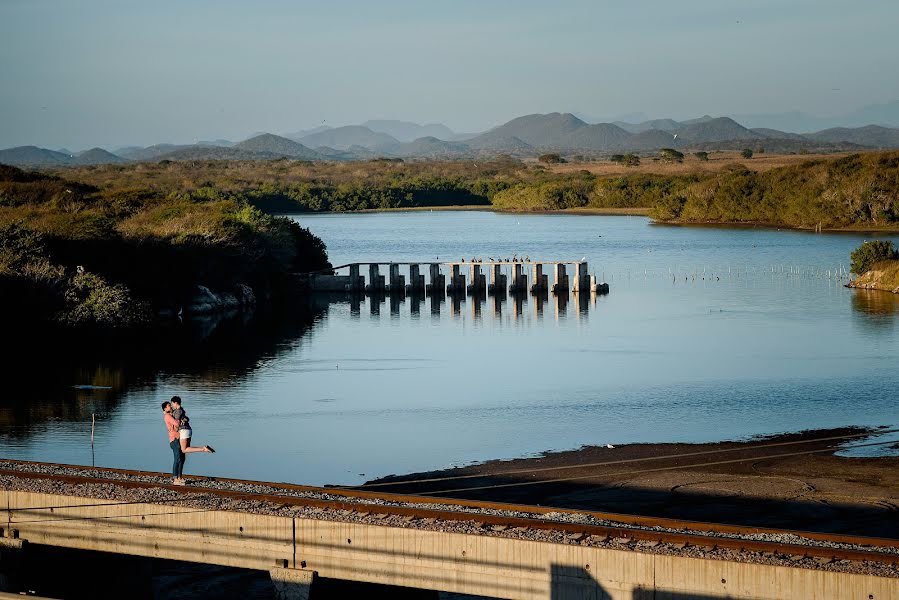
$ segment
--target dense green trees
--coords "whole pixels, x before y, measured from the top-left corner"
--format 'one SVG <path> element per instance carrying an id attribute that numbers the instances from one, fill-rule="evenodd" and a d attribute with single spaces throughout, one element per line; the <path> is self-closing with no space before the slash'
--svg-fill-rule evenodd
<path id="1" fill-rule="evenodd" d="M 899 259 L 899 254 L 891 241 L 879 240 L 863 242 L 858 248 L 851 253 L 851 264 L 850 268 L 851 272 L 860 275 L 870 270 L 876 263 L 887 260 L 894 260 Z"/>
<path id="2" fill-rule="evenodd" d="M 807 228 L 874 227 L 899 227 L 899 152 L 852 154 L 834 160 L 816 160 L 759 173 L 735 164 L 715 174 L 702 176 L 699 181 L 675 193 L 676 198 L 664 198 L 653 207 L 657 219 L 687 222 L 755 223 Z"/>
<path id="3" fill-rule="evenodd" d="M 174 190 L 165 195 L 151 190 L 102 190 L 75 182 L 5 167 L 0 170 L 0 293 L 6 308 L 0 318 L 16 315 L 16 319 L 51 321 L 65 325 L 113 327 L 129 326 L 150 320 L 159 309 L 177 309 L 199 284 L 225 292 L 242 283 L 263 292 L 287 282 L 287 272 L 329 267 L 324 242 L 289 219 L 267 215 L 244 200 L 205 184 L 191 190 Z"/>

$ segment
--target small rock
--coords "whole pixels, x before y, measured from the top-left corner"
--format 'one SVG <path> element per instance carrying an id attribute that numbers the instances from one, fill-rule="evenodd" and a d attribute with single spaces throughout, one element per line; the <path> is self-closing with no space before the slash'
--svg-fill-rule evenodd
<path id="1" fill-rule="evenodd" d="M 794 555 L 790 555 L 788 560 L 792 561 L 793 562 L 798 562 L 804 559 L 806 557 L 803 555 L 796 554 Z"/>

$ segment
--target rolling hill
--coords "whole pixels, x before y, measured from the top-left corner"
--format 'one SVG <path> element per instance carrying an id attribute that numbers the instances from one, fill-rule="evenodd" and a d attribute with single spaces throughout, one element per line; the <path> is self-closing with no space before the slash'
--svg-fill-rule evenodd
<path id="1" fill-rule="evenodd" d="M 307 146 L 287 138 L 268 133 L 264 133 L 250 138 L 236 144 L 231 148 L 210 147 L 210 150 L 233 150 L 263 154 L 268 156 L 283 157 L 311 160 L 323 158 L 322 156 Z"/>
<path id="2" fill-rule="evenodd" d="M 727 117 L 709 118 L 704 117 L 689 124 L 685 125 L 676 131 L 677 137 L 676 142 L 680 145 L 698 144 L 730 140 L 751 140 L 766 139 L 764 135 L 753 132 Z"/>
<path id="3" fill-rule="evenodd" d="M 1 150 L 0 151 L 0 163 L 16 166 L 55 166 L 71 164 L 72 156 L 67 154 L 34 146 L 20 146 Z"/>
<path id="4" fill-rule="evenodd" d="M 129 162 L 125 159 L 101 148 L 96 147 L 77 154 L 72 157 L 70 164 L 79 165 L 106 164 L 119 164 Z"/>
<path id="5" fill-rule="evenodd" d="M 472 139 L 466 142 L 472 147 L 485 147 L 495 140 L 510 140 L 517 139 L 529 146 L 547 148 L 566 147 L 567 136 L 579 129 L 587 127 L 587 123 L 568 113 L 551 113 L 549 114 L 535 114 L 519 117 L 510 121 Z"/>
<path id="6" fill-rule="evenodd" d="M 323 131 L 302 137 L 299 141 L 309 147 L 324 146 L 340 150 L 347 150 L 354 146 L 359 146 L 373 151 L 388 152 L 399 146 L 400 142 L 393 137 L 387 134 L 373 131 L 366 127 L 355 125 L 328 129 Z"/>
<path id="7" fill-rule="evenodd" d="M 899 130 L 875 125 L 870 125 L 859 128 L 832 128 L 805 135 L 805 137 L 819 142 L 828 142 L 832 143 L 847 142 L 864 146 L 878 148 L 892 148 L 899 147 Z"/>
<path id="8" fill-rule="evenodd" d="M 445 157 L 463 154 L 469 151 L 470 147 L 466 144 L 459 142 L 451 142 L 442 140 L 432 136 L 426 136 L 407 143 L 402 144 L 394 150 L 393 154 L 400 157 L 417 157 L 430 158 Z"/>
<path id="9" fill-rule="evenodd" d="M 389 135 L 400 142 L 412 142 L 419 139 L 431 137 L 444 141 L 451 141 L 457 135 L 443 124 L 437 123 L 421 125 L 416 123 L 397 120 L 369 120 L 361 125 L 372 131 Z"/>

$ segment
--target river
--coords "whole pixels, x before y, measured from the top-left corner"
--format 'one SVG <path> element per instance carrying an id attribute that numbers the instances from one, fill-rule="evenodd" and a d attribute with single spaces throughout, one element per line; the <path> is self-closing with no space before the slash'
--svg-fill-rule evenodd
<path id="1" fill-rule="evenodd" d="M 384 301 L 320 300 L 284 314 L 236 318 L 220 324 L 188 323 L 176 328 L 172 343 L 148 352 L 109 347 L 101 356 L 31 357 L 3 377 L 12 384 L 0 402 L 0 455 L 11 458 L 158 470 L 168 469 L 171 460 L 158 403 L 175 394 L 182 396 L 194 426 L 195 444 L 212 443 L 217 454 L 189 456 L 186 472 L 313 484 L 351 484 L 389 474 L 434 469 L 495 458 L 513 458 L 586 445 L 670 441 L 711 441 L 822 427 L 898 425 L 899 296 L 845 289 L 849 252 L 870 235 L 822 234 L 770 229 L 656 226 L 643 217 L 496 214 L 488 211 L 301 215 L 293 217 L 326 241 L 332 263 L 375 261 L 447 261 L 528 256 L 533 260 L 586 260 L 599 279 L 610 283 L 611 294 L 587 299 L 506 301 Z M 90 442 L 92 415 L 96 418 L 93 449 Z M 865 453 L 896 452 L 880 446 Z"/>

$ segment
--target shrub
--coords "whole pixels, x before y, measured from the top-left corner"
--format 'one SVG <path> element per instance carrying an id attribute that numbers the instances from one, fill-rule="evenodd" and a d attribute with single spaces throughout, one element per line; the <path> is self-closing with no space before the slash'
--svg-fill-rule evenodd
<path id="1" fill-rule="evenodd" d="M 660 151 L 660 157 L 663 161 L 668 162 L 682 162 L 684 158 L 683 153 L 671 148 L 662 148 Z"/>
<path id="2" fill-rule="evenodd" d="M 851 253 L 851 262 L 850 271 L 856 274 L 861 275 L 870 270 L 877 262 L 899 258 L 899 254 L 891 241 L 879 240 L 863 242 L 858 248 Z"/>
<path id="3" fill-rule="evenodd" d="M 65 299 L 68 306 L 61 316 L 61 320 L 68 324 L 77 326 L 96 325 L 107 327 L 123 327 L 136 325 L 146 318 L 146 306 L 133 300 L 127 286 L 111 284 L 101 277 L 91 273 L 80 273 L 71 278 L 65 294 Z"/>
<path id="4" fill-rule="evenodd" d="M 538 156 L 538 161 L 546 164 L 557 164 L 565 162 L 563 158 L 557 153 L 549 153 Z"/>
<path id="5" fill-rule="evenodd" d="M 753 155 L 753 150 L 748 148 L 741 150 L 741 156 L 745 159 L 751 159 Z"/>
<path id="6" fill-rule="evenodd" d="M 699 152 L 694 152 L 693 155 L 699 160 L 705 162 L 709 160 L 708 156 L 708 152 L 702 151 L 697 151 Z"/>

